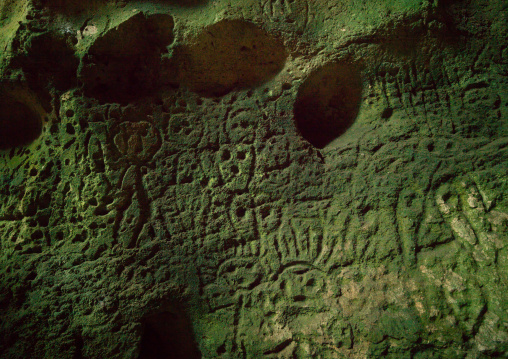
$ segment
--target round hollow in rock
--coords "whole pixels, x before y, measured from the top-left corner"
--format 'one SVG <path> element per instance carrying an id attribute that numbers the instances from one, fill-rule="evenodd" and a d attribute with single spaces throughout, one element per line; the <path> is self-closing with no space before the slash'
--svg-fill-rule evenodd
<path id="1" fill-rule="evenodd" d="M 0 150 L 5 150 L 17 147 L 24 146 L 29 144 L 39 137 L 42 131 L 42 118 L 34 106 L 29 96 L 23 96 L 22 92 L 16 91 L 11 92 L 9 89 L 0 88 Z"/>
<path id="2" fill-rule="evenodd" d="M 77 71 L 79 64 L 79 60 L 75 55 L 75 51 L 71 42 L 71 37 L 62 35 L 55 32 L 46 32 L 41 34 L 37 34 L 31 37 L 27 44 L 27 49 L 26 56 L 20 59 L 22 67 L 27 77 L 27 80 L 33 84 L 40 87 L 46 87 L 51 83 L 57 90 L 64 91 L 77 86 Z"/>
<path id="3" fill-rule="evenodd" d="M 323 148 L 340 136 L 350 127 L 357 117 L 362 97 L 362 80 L 359 70 L 354 64 L 333 62 L 319 68 L 313 72 L 300 87 L 294 107 L 294 116 L 297 128 L 302 136 L 315 147 Z"/>
<path id="4" fill-rule="evenodd" d="M 180 74 L 181 82 L 194 92 L 206 97 L 222 96 L 235 89 L 251 88 L 269 80 L 282 70 L 285 64 L 288 54 L 282 42 L 254 24 L 250 22 L 239 20 L 223 20 L 207 27 L 188 44 L 179 49 L 175 58 Z"/>
<path id="5" fill-rule="evenodd" d="M 90 48 L 84 60 L 84 65 L 80 74 L 80 78 L 84 85 L 84 92 L 86 96 L 98 99 L 102 103 L 118 103 L 125 104 L 151 94 L 156 91 L 159 86 L 160 56 L 173 41 L 173 34 L 174 20 L 170 15 L 162 14 L 147 15 L 140 13 L 126 20 L 117 27 L 109 31 L 103 36 L 98 38 Z"/>
<path id="6" fill-rule="evenodd" d="M 174 310 L 163 311 L 159 313 L 146 317 L 143 321 L 143 330 L 141 338 L 139 359 L 178 358 L 198 359 L 202 357 L 197 346 L 194 336 L 191 323 L 180 307 L 178 311 Z"/>

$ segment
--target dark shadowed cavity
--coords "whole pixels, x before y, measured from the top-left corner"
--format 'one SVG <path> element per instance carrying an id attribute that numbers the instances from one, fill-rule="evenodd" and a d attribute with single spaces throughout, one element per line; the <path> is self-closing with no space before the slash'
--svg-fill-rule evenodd
<path id="1" fill-rule="evenodd" d="M 157 91 L 159 84 L 160 60 L 161 54 L 167 51 L 166 47 L 173 42 L 173 32 L 174 22 L 172 16 L 163 14 L 147 15 L 140 13 L 135 15 L 108 32 L 103 36 L 98 38 L 89 50 L 83 61 L 83 67 L 80 73 L 80 78 L 83 83 L 85 95 L 97 99 L 102 103 L 118 103 L 125 104 L 150 95 Z"/>
<path id="2" fill-rule="evenodd" d="M 350 127 L 357 117 L 362 97 L 362 82 L 360 73 L 355 65 L 347 63 L 330 63 L 312 72 L 299 89 L 294 108 L 294 115 L 297 128 L 302 136 L 314 146 L 318 148 L 323 148 L 340 136 Z"/>
<path id="3" fill-rule="evenodd" d="M 250 22 L 239 20 L 223 20 L 205 28 L 198 36 L 190 41 L 191 45 L 184 46 L 176 52 L 175 61 L 178 68 L 181 80 L 191 91 L 196 92 L 206 97 L 222 96 L 233 90 L 253 87 L 269 80 L 282 70 L 285 64 L 288 54 L 282 42 L 262 29 Z"/>
<path id="4" fill-rule="evenodd" d="M 191 323 L 183 308 L 177 305 L 171 309 L 151 315 L 145 318 L 143 322 L 143 331 L 140 346 L 140 352 L 139 359 L 199 359 L 202 357 L 195 341 Z"/>
<path id="5" fill-rule="evenodd" d="M 4 150 L 29 144 L 39 137 L 42 131 L 42 121 L 39 115 L 29 107 L 29 105 L 0 89 L 0 150 Z"/>
<path id="6" fill-rule="evenodd" d="M 51 85 L 58 90 L 64 91 L 77 86 L 77 71 L 79 64 L 79 60 L 75 55 L 71 37 L 67 37 L 53 32 L 46 32 L 31 37 L 26 46 L 26 54 L 19 60 L 29 82 L 36 87 L 43 88 Z"/>

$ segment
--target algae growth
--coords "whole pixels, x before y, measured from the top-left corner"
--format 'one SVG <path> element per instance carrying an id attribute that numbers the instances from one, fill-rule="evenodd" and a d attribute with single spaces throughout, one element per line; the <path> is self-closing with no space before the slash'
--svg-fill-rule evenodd
<path id="1" fill-rule="evenodd" d="M 506 357 L 508 352 L 508 86 L 508 41 L 504 1 L 443 1 L 163 0 L 141 1 L 113 0 L 4 0 L 0 4 L 0 358 L 479 358 Z"/>

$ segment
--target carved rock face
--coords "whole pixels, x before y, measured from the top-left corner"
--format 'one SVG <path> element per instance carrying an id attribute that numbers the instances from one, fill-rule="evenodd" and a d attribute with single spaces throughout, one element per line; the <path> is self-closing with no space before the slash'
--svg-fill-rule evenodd
<path id="1" fill-rule="evenodd" d="M 1 2 L 0 8 L 0 126 L 0 357 L 13 358 L 400 358 L 479 358 L 500 356 L 508 351 L 508 277 L 507 88 L 508 42 L 503 1 L 458 2 L 384 1 L 199 1 L 12 1 Z"/>

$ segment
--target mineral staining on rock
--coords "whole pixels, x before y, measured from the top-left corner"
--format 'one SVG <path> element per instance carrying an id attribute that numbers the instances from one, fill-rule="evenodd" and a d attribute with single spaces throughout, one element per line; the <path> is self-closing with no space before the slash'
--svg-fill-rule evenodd
<path id="1" fill-rule="evenodd" d="M 508 120 L 506 8 L 501 1 L 391 1 L 185 1 L 65 1 L 19 0 L 0 3 L 0 127 L 0 358 L 155 358 L 176 356 L 188 358 L 501 358 L 508 352 L 508 246 Z"/>

